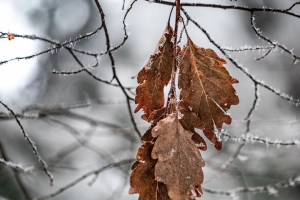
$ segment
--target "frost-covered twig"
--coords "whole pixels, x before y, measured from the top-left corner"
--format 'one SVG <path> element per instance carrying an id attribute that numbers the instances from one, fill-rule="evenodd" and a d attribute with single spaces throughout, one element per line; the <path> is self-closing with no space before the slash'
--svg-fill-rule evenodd
<path id="1" fill-rule="evenodd" d="M 298 18 L 300 18 L 300 15 L 297 14 L 289 11 L 294 7 L 294 6 L 300 3 L 300 2 L 297 2 L 293 4 L 293 5 L 286 9 L 279 9 L 267 7 L 266 6 L 260 7 L 251 7 L 232 5 L 213 4 L 199 3 L 181 3 L 181 6 L 184 7 L 202 7 L 219 9 L 230 10 L 239 10 L 249 12 L 264 12 L 277 13 L 281 13 L 292 16 Z M 160 4 L 162 4 L 171 6 L 175 6 L 175 3 L 171 1 L 155 0 L 153 0 L 151 1 Z M 147 1 L 149 0 L 144 0 Z"/>
<path id="2" fill-rule="evenodd" d="M 63 187 L 62 187 L 58 190 L 50 194 L 43 196 L 32 199 L 35 200 L 44 200 L 52 198 L 58 195 L 72 187 L 76 185 L 77 184 L 90 176 L 99 174 L 104 171 L 113 167 L 121 166 L 122 165 L 131 163 L 135 161 L 135 159 L 127 159 L 115 163 L 109 164 L 96 170 L 92 171 L 89 172 L 85 174 L 68 184 Z"/>
<path id="3" fill-rule="evenodd" d="M 227 47 L 223 47 L 223 46 L 221 47 L 224 51 L 235 52 L 252 51 L 256 51 L 267 50 L 271 50 L 269 49 L 273 50 L 274 48 L 274 46 L 251 46 L 245 45 L 239 48 Z"/>
<path id="4" fill-rule="evenodd" d="M 271 53 L 272 49 L 269 49 L 266 53 L 262 55 L 262 56 L 255 59 L 257 61 L 263 60 L 265 58 Z M 275 48 L 276 48 L 276 46 L 272 47 Z"/>
<path id="5" fill-rule="evenodd" d="M 100 62 L 95 62 L 97 63 L 92 66 L 86 67 L 85 67 L 79 70 L 66 71 L 62 70 L 63 71 L 58 71 L 54 69 L 52 70 L 52 74 L 57 75 L 74 75 L 80 73 L 84 71 L 93 69 L 97 67 L 99 63 Z"/>
<path id="6" fill-rule="evenodd" d="M 0 100 L 0 104 L 2 104 L 14 117 L 22 132 L 25 139 L 29 144 L 34 153 L 38 160 L 42 165 L 44 171 L 49 178 L 50 182 L 50 185 L 53 185 L 54 179 L 53 180 L 53 176 L 49 171 L 46 162 L 44 161 L 40 155 L 34 142 L 33 141 L 25 131 L 24 127 L 23 126 L 16 115 L 15 114 L 13 110 L 11 109 L 5 104 L 1 101 Z"/>
<path id="7" fill-rule="evenodd" d="M 110 81 L 105 80 L 98 77 L 88 70 L 86 68 L 79 58 L 74 53 L 72 50 L 68 49 L 69 53 L 72 55 L 75 60 L 80 66 L 83 70 L 84 71 L 94 79 L 98 81 L 112 86 L 119 87 L 123 90 L 124 94 L 126 94 L 126 98 L 129 100 L 133 100 L 133 98 L 128 95 L 125 90 L 129 90 L 130 87 L 124 87 L 120 82 L 117 84 L 111 83 L 113 79 L 118 79 L 116 75 L 116 72 L 114 71 L 112 80 Z"/>
<path id="8" fill-rule="evenodd" d="M 250 133 L 246 134 L 246 136 L 242 135 L 243 136 L 233 136 L 229 134 L 225 131 L 223 131 L 220 136 L 224 139 L 221 140 L 227 141 L 225 140 L 231 139 L 232 141 L 239 142 L 248 142 L 252 143 L 256 142 L 264 144 L 268 145 L 266 146 L 273 145 L 277 147 L 284 146 L 295 146 L 300 147 L 300 140 L 298 139 L 296 139 L 284 141 L 277 139 L 272 139 L 267 137 L 263 138 L 260 137 L 256 135 L 254 135 Z"/>
<path id="9" fill-rule="evenodd" d="M 24 172 L 31 172 L 33 170 L 33 166 L 25 167 L 21 164 L 17 164 L 10 161 L 7 161 L 2 158 L 0 158 L 0 163 L 4 164 L 10 168 L 16 170 L 18 170 Z"/>
<path id="10" fill-rule="evenodd" d="M 236 159 L 239 155 L 241 151 L 245 144 L 243 143 L 244 144 L 240 144 L 235 152 L 233 156 L 232 156 L 228 159 L 227 160 L 216 173 L 207 179 L 204 183 L 205 184 L 214 180 L 221 176 L 229 167 Z"/>
<path id="11" fill-rule="evenodd" d="M 67 41 L 61 43 L 56 40 L 44 37 L 33 35 L 25 35 L 14 33 L 13 34 L 15 38 L 21 38 L 33 40 L 39 40 L 45 42 L 46 42 L 52 45 L 52 47 L 32 55 L 21 57 L 17 57 L 2 61 L 0 61 L 0 65 L 16 60 L 27 60 L 46 53 L 53 53 L 58 50 L 62 48 L 71 49 L 76 52 L 79 53 L 95 57 L 98 57 L 107 53 L 103 52 L 105 53 L 93 53 L 86 51 L 80 50 L 73 47 L 73 44 L 82 40 L 90 37 L 94 35 L 100 30 L 102 29 L 102 26 L 101 26 L 94 31 L 90 33 L 88 33 L 82 36 L 76 37 L 75 39 Z M 0 32 L 0 34 L 8 35 L 8 33 Z"/>
<path id="12" fill-rule="evenodd" d="M 127 32 L 127 28 L 128 24 L 127 26 L 126 21 L 128 15 L 132 9 L 134 4 L 138 1 L 137 0 L 133 0 L 126 12 L 123 18 L 123 22 L 122 20 L 123 25 L 124 37 L 122 42 L 121 43 L 110 50 L 111 52 L 116 50 L 123 46 L 126 41 L 128 38 L 129 37 Z M 125 4 L 125 0 L 124 1 Z M 123 5 L 124 7 L 124 3 Z"/>
<path id="13" fill-rule="evenodd" d="M 253 12 L 251 12 L 251 25 L 254 31 L 257 35 L 258 36 L 275 47 L 277 47 L 281 49 L 291 55 L 294 59 L 293 64 L 295 64 L 298 59 L 299 61 L 300 57 L 292 52 L 292 50 L 289 50 L 284 46 L 277 42 L 274 42 L 270 39 L 263 35 L 259 28 L 257 27 L 256 26 L 255 21 L 255 17 Z M 265 55 L 258 59 L 262 59 L 268 55 L 271 51 L 270 49 Z"/>
<path id="14" fill-rule="evenodd" d="M 278 195 L 278 193 L 277 189 L 290 187 L 294 187 L 300 184 L 300 176 L 297 176 L 297 177 L 289 179 L 285 181 L 279 182 L 273 185 L 260 186 L 256 187 L 250 187 L 246 188 L 242 187 L 235 189 L 226 191 L 222 190 L 216 190 L 208 188 L 203 188 L 204 191 L 214 194 L 223 195 L 229 196 L 234 195 L 241 193 L 267 193 L 270 195 Z"/>
<path id="15" fill-rule="evenodd" d="M 70 145 L 67 145 L 63 148 L 54 156 L 50 159 L 47 159 L 51 161 L 51 164 L 55 164 L 69 154 L 73 152 L 79 148 L 84 147 L 90 150 L 101 157 L 101 159 L 107 161 L 108 163 L 113 162 L 114 162 L 114 160 L 108 152 L 104 149 L 100 147 L 95 145 L 90 141 L 91 135 L 90 131 L 89 131 L 82 136 L 81 135 L 76 129 L 66 123 L 65 123 L 60 120 L 54 119 L 56 118 L 47 117 L 47 121 L 51 123 L 61 127 L 71 134 L 75 139 L 77 141 L 74 143 L 70 143 Z"/>
<path id="16" fill-rule="evenodd" d="M 26 185 L 22 179 L 20 174 L 19 171 L 15 170 L 16 169 L 10 168 L 12 169 L 12 173 L 20 190 L 23 194 L 25 199 L 27 200 L 31 200 L 31 197 L 26 187 Z M 10 160 L 10 159 L 0 139 L 0 149 L 1 155 L 2 155 L 4 160 Z"/>
<path id="17" fill-rule="evenodd" d="M 94 2 L 98 10 L 102 23 L 105 35 L 106 41 L 106 45 L 111 65 L 113 76 L 112 80 L 116 80 L 117 83 L 120 87 L 122 91 L 126 98 L 127 104 L 127 108 L 129 113 L 130 119 L 135 130 L 135 131 L 139 137 L 141 137 L 141 133 L 137 125 L 132 112 L 130 101 L 130 99 L 132 99 L 127 93 L 117 74 L 115 66 L 115 61 L 113 55 L 111 51 L 109 51 L 111 46 L 110 41 L 110 36 L 106 25 L 105 16 L 103 9 L 98 0 L 94 0 Z M 70 52 L 73 56 L 74 58 L 74 53 L 73 55 L 71 50 Z M 130 5 L 132 6 L 135 1 Z M 123 22 L 124 24 L 124 19 Z"/>

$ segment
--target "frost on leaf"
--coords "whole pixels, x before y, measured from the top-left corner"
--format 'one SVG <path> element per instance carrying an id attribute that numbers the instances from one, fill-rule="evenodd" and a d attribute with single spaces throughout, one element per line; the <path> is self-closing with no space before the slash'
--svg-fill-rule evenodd
<path id="1" fill-rule="evenodd" d="M 237 79 L 232 78 L 226 69 L 223 65 L 227 62 L 219 57 L 217 55 L 213 50 L 201 48 L 194 45 L 194 44 L 189 37 L 186 45 L 180 53 L 179 74 L 178 86 L 181 90 L 180 97 L 183 103 L 195 113 L 205 125 L 205 127 L 203 131 L 207 138 L 214 144 L 216 149 L 220 150 L 222 147 L 222 143 L 218 140 L 214 130 L 215 126 L 220 131 L 223 123 L 230 124 L 231 122 L 231 117 L 225 113 L 230 107 L 232 105 L 236 105 L 239 103 L 239 99 L 235 92 L 235 90 L 231 84 L 238 83 Z"/>
<path id="2" fill-rule="evenodd" d="M 137 80 L 140 85 L 136 88 L 136 94 L 135 103 L 138 104 L 134 112 L 138 112 L 142 108 L 145 113 L 142 117 L 145 120 L 147 120 L 150 114 L 155 110 L 162 108 L 164 105 L 164 88 L 169 82 L 171 78 L 172 67 L 173 53 L 173 43 L 171 42 L 171 38 L 173 34 L 173 29 L 168 25 L 167 25 L 153 55 L 152 55 L 144 68 L 140 71 L 138 75 Z"/>
<path id="3" fill-rule="evenodd" d="M 137 155 L 137 161 L 133 164 L 132 169 L 133 170 L 130 179 L 130 186 L 129 194 L 139 193 L 139 200 L 171 200 L 168 195 L 166 186 L 162 183 L 158 182 L 155 178 L 154 168 L 157 162 L 158 161 L 151 158 L 151 152 L 153 148 L 153 143 L 149 142 L 145 142 L 139 149 Z"/>
<path id="4" fill-rule="evenodd" d="M 161 120 L 157 124 L 152 130 L 152 136 L 157 137 L 151 155 L 152 159 L 157 159 L 157 163 L 155 166 L 155 177 L 158 182 L 164 183 L 167 187 L 169 197 L 173 200 L 189 200 L 202 196 L 202 190 L 201 185 L 203 181 L 203 173 L 202 168 L 205 164 L 197 147 L 191 138 L 193 134 L 192 132 L 184 129 L 179 121 L 177 114 L 169 114 L 166 118 Z"/>

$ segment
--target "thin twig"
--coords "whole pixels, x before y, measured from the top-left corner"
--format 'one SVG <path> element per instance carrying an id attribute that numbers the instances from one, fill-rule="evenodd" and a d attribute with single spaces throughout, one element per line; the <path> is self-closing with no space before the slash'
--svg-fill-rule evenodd
<path id="1" fill-rule="evenodd" d="M 256 107 L 258 102 L 259 97 L 258 93 L 259 95 L 258 88 L 258 84 L 256 83 L 254 83 L 254 98 L 252 106 L 249 111 L 245 119 L 247 121 L 249 120 L 252 114 Z M 248 126 L 246 132 L 249 132 L 249 128 L 250 129 Z"/>
<path id="2" fill-rule="evenodd" d="M 32 55 L 21 57 L 17 57 L 10 59 L 2 61 L 0 61 L 0 65 L 7 63 L 11 61 L 18 60 L 25 60 L 30 59 L 43 54 L 51 52 L 55 52 L 57 50 L 62 48 L 71 49 L 79 53 L 95 57 L 98 57 L 107 53 L 103 52 L 105 53 L 92 53 L 85 51 L 80 50 L 73 47 L 72 48 L 72 44 L 80 41 L 83 39 L 89 38 L 90 37 L 94 35 L 100 30 L 102 29 L 102 26 L 101 26 L 92 32 L 76 38 L 72 40 L 64 42 L 65 43 L 59 43 L 59 42 L 52 39 L 47 38 L 39 36 L 33 35 L 23 35 L 15 33 L 13 33 L 15 38 L 21 38 L 33 40 L 38 40 L 49 43 L 53 45 L 52 47 L 48 49 Z M 0 32 L 2 34 L 6 35 L 9 33 Z"/>
<path id="3" fill-rule="evenodd" d="M 272 139 L 267 137 L 263 138 L 258 136 L 259 135 L 254 135 L 249 133 L 245 136 L 246 135 L 238 136 L 233 136 L 226 132 L 226 131 L 224 131 L 219 135 L 223 137 L 223 139 L 221 140 L 227 141 L 225 140 L 230 139 L 235 142 L 248 142 L 252 143 L 256 142 L 264 144 L 266 144 L 266 146 L 273 145 L 277 147 L 284 146 L 288 147 L 293 146 L 300 147 L 300 140 L 296 139 L 291 140 L 287 140 L 284 142 L 278 139 Z"/>
<path id="4" fill-rule="evenodd" d="M 267 52 L 260 57 L 255 59 L 257 61 L 263 60 L 265 58 L 270 54 L 273 49 L 269 49 Z M 272 47 L 275 48 L 276 48 L 276 46 Z"/>
<path id="5" fill-rule="evenodd" d="M 296 5 L 300 4 L 300 2 L 295 2 L 292 6 L 286 9 L 285 11 L 289 11 L 293 9 Z"/>
<path id="6" fill-rule="evenodd" d="M 205 184 L 210 182 L 216 179 L 222 175 L 236 159 L 240 153 L 245 144 L 245 143 L 241 144 L 240 144 L 235 152 L 233 156 L 232 156 L 228 159 L 227 160 L 216 173 L 209 178 L 203 183 Z"/>
<path id="7" fill-rule="evenodd" d="M 294 54 L 291 50 L 289 50 L 284 46 L 277 42 L 270 41 L 272 40 L 263 35 L 259 28 L 256 27 L 255 20 L 254 12 L 251 12 L 251 25 L 253 29 L 257 36 L 258 36 L 270 44 L 274 46 L 275 47 L 273 48 L 278 47 L 289 54 L 292 55 L 293 58 L 297 60 L 299 60 L 300 58 L 299 56 Z M 261 59 L 268 55 L 270 52 L 270 50 L 261 58 Z M 293 63 L 295 62 L 294 60 Z"/>
<path id="8" fill-rule="evenodd" d="M 44 172 L 45 172 L 48 177 L 50 181 L 50 185 L 52 186 L 54 181 L 53 176 L 49 171 L 46 163 L 42 158 L 39 153 L 36 146 L 35 145 L 33 141 L 25 131 L 24 127 L 23 126 L 16 115 L 15 114 L 13 110 L 11 109 L 5 104 L 1 101 L 0 100 L 0 104 L 2 104 L 14 117 L 22 132 L 25 139 L 29 144 L 34 153 L 38 160 L 41 164 L 43 167 Z"/>
<path id="9" fill-rule="evenodd" d="M 239 48 L 225 47 L 221 47 L 224 51 L 235 52 L 251 51 L 269 50 L 271 49 L 272 51 L 274 48 L 274 46 L 250 46 L 247 45 L 243 46 Z"/>
<path id="10" fill-rule="evenodd" d="M 178 62 L 178 56 L 177 41 L 177 37 L 178 27 L 180 16 L 180 0 L 176 0 L 176 6 L 175 4 L 176 9 L 175 24 L 174 32 L 172 37 L 173 45 L 173 58 L 172 69 L 171 80 L 171 84 L 170 89 L 168 95 L 166 106 L 165 117 L 168 113 L 169 114 L 170 107 L 172 102 L 170 101 L 177 102 L 176 87 L 175 80 L 176 82 L 176 74 Z"/>
<path id="11" fill-rule="evenodd" d="M 62 187 L 58 190 L 50 194 L 43 196 L 32 199 L 34 200 L 44 200 L 52 198 L 62 193 L 68 189 L 72 187 L 90 176 L 99 174 L 104 171 L 113 167 L 120 166 L 122 165 L 131 163 L 135 161 L 135 159 L 127 159 L 115 163 L 109 164 L 96 170 L 92 171 L 89 172 L 85 174 L 68 184 L 63 187 Z"/>
<path id="12" fill-rule="evenodd" d="M 196 3 L 181 3 L 181 7 L 195 7 L 212 8 L 228 10 L 238 10 L 250 12 L 264 12 L 277 13 L 281 13 L 285 14 L 298 18 L 300 18 L 300 15 L 299 15 L 289 11 L 291 10 L 290 8 L 286 9 L 278 9 L 266 7 L 258 8 L 249 7 L 233 5 L 228 5 L 214 4 Z M 174 2 L 159 0 L 152 1 L 158 4 L 161 4 L 170 6 L 174 6 L 175 4 Z M 298 4 L 300 3 L 300 2 L 295 3 Z M 290 7 L 294 7 L 294 4 L 293 6 Z M 146 1 L 148 0 L 144 0 Z"/>
<path id="13" fill-rule="evenodd" d="M 52 74 L 57 75 L 74 75 L 80 73 L 84 71 L 93 69 L 98 66 L 99 63 L 97 61 L 95 65 L 94 63 L 94 65 L 89 67 L 85 67 L 79 70 L 73 71 L 58 71 L 54 69 L 52 70 Z"/>
<path id="14" fill-rule="evenodd" d="M 110 39 L 108 31 L 105 20 L 105 15 L 101 6 L 98 0 L 94 0 L 95 3 L 98 9 L 101 19 L 105 35 L 106 39 L 106 45 L 108 53 L 109 58 L 111 63 L 112 73 L 113 71 L 113 76 L 112 80 L 115 79 L 120 87 L 127 100 L 127 106 L 131 121 L 136 132 L 139 137 L 141 137 L 141 134 L 134 119 L 130 103 L 130 100 L 133 98 L 129 97 L 129 96 L 126 91 L 118 77 L 117 74 L 115 66 L 115 62 L 111 51 L 110 50 Z"/>
<path id="15" fill-rule="evenodd" d="M 122 22 L 123 24 L 124 37 L 122 42 L 121 43 L 110 50 L 106 51 L 108 52 L 108 51 L 112 52 L 117 50 L 124 45 L 124 44 L 128 39 L 127 27 L 126 22 L 125 22 L 127 17 L 129 13 L 133 7 L 133 6 L 137 0 L 133 0 L 133 1 L 127 10 L 125 14 Z"/>
<path id="16" fill-rule="evenodd" d="M 122 9 L 123 10 L 124 10 L 125 4 L 125 0 L 123 0 Z"/>
<path id="17" fill-rule="evenodd" d="M 5 159 L 1 158 L 0 159 L 0 163 L 4 164 L 5 165 L 14 170 L 18 170 L 22 172 L 28 172 L 32 171 L 33 167 L 25 167 L 21 164 L 14 163 L 10 161 L 6 161 Z"/>
<path id="18" fill-rule="evenodd" d="M 179 38 L 177 42 L 178 45 L 180 42 L 181 42 L 184 31 L 188 25 L 189 21 L 188 19 L 187 21 L 184 26 L 183 26 L 181 31 L 180 34 Z"/>
<path id="19" fill-rule="evenodd" d="M 277 189 L 290 187 L 294 187 L 300 184 L 300 176 L 297 176 L 297 177 L 289 179 L 285 181 L 279 182 L 273 185 L 260 186 L 256 187 L 251 187 L 245 188 L 241 187 L 236 189 L 226 191 L 222 190 L 216 190 L 208 188 L 203 188 L 204 191 L 214 194 L 229 196 L 240 193 L 246 193 L 250 192 L 255 194 L 256 193 L 262 193 L 269 192 L 269 194 L 273 194 L 271 193 L 275 191 L 272 189 Z"/>
<path id="20" fill-rule="evenodd" d="M 16 181 L 18 186 L 23 194 L 26 200 L 30 200 L 32 199 L 31 196 L 28 191 L 25 185 L 26 185 L 23 181 L 21 177 L 21 175 L 17 170 L 13 169 L 12 168 L 13 175 Z M 4 148 L 3 144 L 1 143 L 1 139 L 0 142 L 0 151 L 2 155 L 5 160 L 10 160 L 8 155 L 5 149 Z"/>

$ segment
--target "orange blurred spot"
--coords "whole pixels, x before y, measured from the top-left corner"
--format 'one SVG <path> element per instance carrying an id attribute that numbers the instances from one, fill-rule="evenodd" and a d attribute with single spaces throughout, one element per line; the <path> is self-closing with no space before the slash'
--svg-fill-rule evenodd
<path id="1" fill-rule="evenodd" d="M 8 40 L 13 40 L 14 38 L 14 34 L 10 33 L 8 33 L 7 37 L 8 35 Z"/>

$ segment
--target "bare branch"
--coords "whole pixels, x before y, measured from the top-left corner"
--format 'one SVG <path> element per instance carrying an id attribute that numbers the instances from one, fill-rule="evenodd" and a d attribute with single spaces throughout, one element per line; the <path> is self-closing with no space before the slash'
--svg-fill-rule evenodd
<path id="1" fill-rule="evenodd" d="M 292 6 L 286 9 L 286 11 L 289 11 L 293 9 L 296 5 L 300 4 L 300 2 L 295 2 Z"/>
<path id="2" fill-rule="evenodd" d="M 246 121 L 249 120 L 252 114 L 256 107 L 258 102 L 259 97 L 258 93 L 259 95 L 258 88 L 258 84 L 256 83 L 254 83 L 254 89 L 255 87 L 254 92 L 255 93 L 254 96 L 255 96 L 252 106 L 249 111 L 246 118 L 245 119 Z M 249 129 L 251 128 L 247 127 L 247 131 L 245 132 L 249 132 Z"/>
<path id="3" fill-rule="evenodd" d="M 247 45 L 243 46 L 239 48 L 225 47 L 221 47 L 224 51 L 235 52 L 251 51 L 269 50 L 271 49 L 272 51 L 274 48 L 274 46 L 250 46 Z"/>
<path id="4" fill-rule="evenodd" d="M 24 167 L 22 164 L 17 164 L 10 161 L 7 161 L 2 158 L 0 158 L 0 163 L 4 164 L 10 168 L 15 169 L 13 170 L 18 170 L 22 172 L 30 172 L 34 169 L 33 168 L 32 166 L 28 167 Z"/>
<path id="5" fill-rule="evenodd" d="M 31 197 L 27 189 L 25 184 L 20 176 L 20 174 L 16 169 L 12 168 L 11 167 L 13 174 L 13 175 L 17 183 L 17 184 L 26 200 L 31 200 Z M 1 139 L 0 142 L 0 150 L 2 155 L 5 160 L 10 160 L 8 155 L 5 149 L 4 148 L 3 144 L 1 143 Z"/>
<path id="6" fill-rule="evenodd" d="M 252 143 L 256 142 L 264 144 L 268 147 L 269 145 L 273 145 L 277 147 L 284 146 L 288 146 L 286 147 L 293 146 L 300 147 L 300 142 L 298 139 L 288 140 L 284 142 L 280 140 L 276 139 L 272 139 L 267 137 L 266 138 L 262 138 L 257 135 L 255 135 L 248 133 L 246 135 L 238 136 L 233 136 L 229 134 L 225 131 L 222 131 L 221 133 L 221 137 L 222 135 L 224 141 L 228 140 L 226 139 L 231 139 L 232 141 L 239 142 L 247 142 Z"/>
<path id="7" fill-rule="evenodd" d="M 63 187 L 62 187 L 58 190 L 50 194 L 43 196 L 32 199 L 34 200 L 44 200 L 52 198 L 60 194 L 70 188 L 77 184 L 88 177 L 93 175 L 97 175 L 104 171 L 113 167 L 120 166 L 126 164 L 128 164 L 134 162 L 135 159 L 126 159 L 128 160 L 123 160 L 115 163 L 109 164 L 99 169 L 89 172 L 85 174 L 68 184 Z"/>
<path id="8" fill-rule="evenodd" d="M 2 104 L 14 117 L 22 132 L 25 139 L 29 144 L 34 153 L 38 160 L 41 164 L 43 167 L 43 169 L 46 174 L 50 180 L 50 185 L 53 185 L 54 179 L 53 180 L 53 176 L 49 171 L 46 162 L 43 160 L 38 151 L 36 146 L 35 145 L 33 141 L 25 131 L 24 127 L 23 126 L 16 115 L 15 114 L 8 106 L 1 101 L 0 100 L 0 104 Z"/>
<path id="9" fill-rule="evenodd" d="M 239 155 L 242 149 L 245 145 L 245 143 L 241 144 L 240 144 L 234 154 L 234 155 L 229 158 L 221 167 L 218 171 L 219 172 L 217 172 L 209 178 L 203 183 L 205 184 L 214 180 L 221 176 L 229 167 L 236 159 Z"/>
<path id="10" fill-rule="evenodd" d="M 293 52 L 289 50 L 285 47 L 279 43 L 277 42 L 272 42 L 270 39 L 263 35 L 259 28 L 256 27 L 255 21 L 255 17 L 253 12 L 251 12 L 251 25 L 255 33 L 261 38 L 267 42 L 271 44 L 275 47 L 278 47 L 289 54 L 293 56 L 294 59 L 299 60 L 300 58 L 299 56 L 294 54 Z M 267 56 L 271 51 L 270 49 L 265 55 L 260 58 L 256 59 L 256 60 L 260 60 Z M 295 63 L 295 61 L 292 62 Z"/>
<path id="11" fill-rule="evenodd" d="M 277 189 L 290 187 L 294 187 L 300 184 L 300 177 L 298 176 L 294 178 L 292 178 L 290 179 L 285 181 L 279 182 L 273 185 L 269 185 L 263 186 L 253 187 L 243 188 L 243 187 L 231 190 L 226 191 L 222 190 L 216 190 L 208 188 L 203 188 L 204 191 L 214 194 L 222 195 L 226 196 L 230 196 L 235 195 L 241 193 L 266 193 L 266 192 L 270 194 L 278 193 Z"/>
<path id="12" fill-rule="evenodd" d="M 111 66 L 113 74 L 113 79 L 111 80 L 115 79 L 120 87 L 122 91 L 127 99 L 127 105 L 129 114 L 134 128 L 138 136 L 141 137 L 141 134 L 138 128 L 134 119 L 130 103 L 130 98 L 124 88 L 117 75 L 114 59 L 112 53 L 109 49 L 110 49 L 110 40 L 109 35 L 106 24 L 105 20 L 105 16 L 101 6 L 98 0 L 94 0 L 95 3 L 98 9 L 102 22 L 106 38 L 106 43 L 107 49 L 111 64 Z M 133 4 L 135 2 L 134 0 Z"/>
<path id="13" fill-rule="evenodd" d="M 99 63 L 98 62 L 94 65 L 89 67 L 85 67 L 79 70 L 73 71 L 62 71 L 60 72 L 54 69 L 52 70 L 52 74 L 57 75 L 73 75 L 83 72 L 87 70 L 89 70 L 93 69 L 98 66 Z"/>
<path id="14" fill-rule="evenodd" d="M 295 5 L 293 5 L 289 8 L 287 9 L 278 9 L 265 7 L 265 6 L 261 8 L 245 7 L 246 6 L 228 5 L 214 4 L 196 3 L 181 3 L 181 6 L 184 7 L 204 7 L 221 9 L 228 10 L 238 10 L 250 12 L 263 12 L 278 13 L 282 13 L 298 18 L 300 18 L 300 15 L 290 12 L 291 8 L 293 8 Z M 175 3 L 168 1 L 154 0 L 151 2 L 154 2 L 160 4 L 172 6 L 175 6 Z M 297 2 L 296 5 L 298 4 L 300 3 L 300 2 Z"/>

